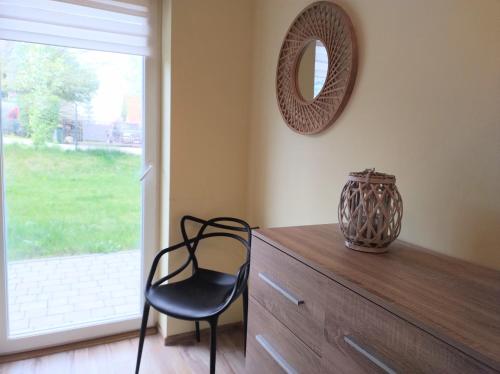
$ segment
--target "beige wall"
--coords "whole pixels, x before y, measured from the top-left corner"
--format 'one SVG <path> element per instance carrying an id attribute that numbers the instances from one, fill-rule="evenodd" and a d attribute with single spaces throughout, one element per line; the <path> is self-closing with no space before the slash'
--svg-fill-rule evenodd
<path id="1" fill-rule="evenodd" d="M 336 222 L 340 191 L 349 172 L 371 167 L 397 175 L 397 184 L 402 194 L 405 208 L 401 238 L 448 254 L 500 269 L 500 247 L 498 239 L 500 220 L 500 3 L 496 0 L 429 0 L 423 1 L 371 0 L 337 0 L 351 16 L 359 39 L 360 61 L 358 77 L 352 97 L 344 112 L 332 128 L 316 136 L 301 136 L 288 129 L 282 121 L 275 99 L 275 68 L 282 39 L 291 21 L 311 1 L 283 0 L 256 0 L 253 26 L 252 103 L 251 109 L 248 208 L 253 222 L 262 226 L 280 226 Z"/>
<path id="2" fill-rule="evenodd" d="M 394 0 L 337 0 L 352 17 L 359 38 L 360 62 L 357 82 L 350 102 L 336 124 L 324 133 L 314 136 L 301 136 L 288 129 L 281 119 L 275 99 L 275 69 L 281 41 L 291 21 L 309 1 L 287 0 L 165 0 L 164 59 L 164 108 L 162 195 L 162 246 L 179 241 L 178 221 L 186 213 L 209 217 L 223 214 L 243 217 L 260 226 L 278 226 L 336 222 L 339 194 L 349 172 L 369 167 L 395 174 L 405 205 L 402 239 L 495 268 L 500 268 L 499 246 L 496 237 L 500 224 L 500 69 L 500 2 L 493 0 L 398 1 Z M 204 250 L 201 262 L 207 266 L 234 272 L 242 256 L 230 255 L 224 247 Z M 192 329 L 192 323 L 161 319 L 162 332 L 171 335 Z M 242 308 L 238 305 L 223 316 L 222 323 L 240 320 Z M 163 264 L 163 271 L 176 269 L 183 259 L 176 255 Z"/>
<path id="3" fill-rule="evenodd" d="M 250 1 L 244 0 L 173 0 L 168 2 L 164 16 L 164 46 L 169 51 L 164 56 L 164 79 L 167 92 L 164 97 L 162 204 L 162 246 L 180 241 L 179 220 L 185 213 L 207 218 L 223 215 L 245 217 L 247 185 L 248 112 L 250 95 L 250 16 Z M 235 273 L 243 258 L 241 253 L 218 242 L 213 246 L 201 248 L 200 261 L 201 266 Z M 160 319 L 163 334 L 176 334 L 193 328 L 195 324 L 172 319 Z M 220 324 L 241 320 L 241 307 L 239 303 L 224 314 Z M 185 252 L 178 255 L 172 255 L 164 266 L 164 272 L 178 268 L 185 258 Z"/>

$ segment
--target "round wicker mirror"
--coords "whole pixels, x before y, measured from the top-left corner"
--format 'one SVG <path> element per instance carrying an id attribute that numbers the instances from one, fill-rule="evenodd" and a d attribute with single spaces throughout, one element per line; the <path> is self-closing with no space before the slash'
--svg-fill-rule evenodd
<path id="1" fill-rule="evenodd" d="M 312 4 L 304 9 L 295 19 L 289 29 L 282 44 L 278 60 L 276 84 L 278 105 L 283 118 L 288 126 L 293 130 L 301 134 L 316 134 L 331 126 L 339 116 L 346 105 L 354 86 L 357 69 L 357 46 L 352 22 L 345 11 L 337 5 L 328 1 L 321 1 Z M 304 67 L 303 56 L 308 53 L 308 48 L 311 44 L 324 46 L 327 53 L 327 64 L 326 77 L 321 89 L 311 98 L 302 96 L 303 88 L 303 81 L 308 79 L 303 77 Z M 315 64 L 325 63 L 318 58 L 311 60 L 310 70 L 314 77 Z"/>

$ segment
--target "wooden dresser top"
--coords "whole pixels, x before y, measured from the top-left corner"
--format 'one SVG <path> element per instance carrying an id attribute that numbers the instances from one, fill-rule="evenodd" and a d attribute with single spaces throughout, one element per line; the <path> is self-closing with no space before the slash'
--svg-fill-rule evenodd
<path id="1" fill-rule="evenodd" d="M 391 244 L 389 252 L 384 254 L 376 254 L 356 252 L 344 246 L 344 238 L 337 224 L 318 225 L 262 229 L 254 231 L 254 235 L 368 299 L 435 336 L 500 371 L 500 272 L 450 257 L 398 240 Z"/>

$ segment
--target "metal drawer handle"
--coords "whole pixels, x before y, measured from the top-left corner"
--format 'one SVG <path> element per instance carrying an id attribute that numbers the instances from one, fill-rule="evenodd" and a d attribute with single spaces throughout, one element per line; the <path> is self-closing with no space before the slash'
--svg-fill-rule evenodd
<path id="1" fill-rule="evenodd" d="M 344 336 L 344 341 L 358 352 L 364 356 L 370 361 L 376 365 L 387 373 L 392 374 L 396 374 L 396 372 L 383 362 L 379 359 L 366 350 L 357 343 L 350 337 L 348 336 Z"/>
<path id="2" fill-rule="evenodd" d="M 268 275 L 264 273 L 258 273 L 258 276 L 265 282 L 284 296 L 296 305 L 298 306 L 305 303 L 303 300 L 299 299 L 285 289 L 281 287 L 268 277 Z"/>
<path id="3" fill-rule="evenodd" d="M 287 374 L 296 374 L 297 372 L 293 367 L 288 364 L 285 360 L 271 345 L 262 335 L 256 335 L 256 337 L 255 337 L 257 341 L 262 347 L 274 360 Z"/>

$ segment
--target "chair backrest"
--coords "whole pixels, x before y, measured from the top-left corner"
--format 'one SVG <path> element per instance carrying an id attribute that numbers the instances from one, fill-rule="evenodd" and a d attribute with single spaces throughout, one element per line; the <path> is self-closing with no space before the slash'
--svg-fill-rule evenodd
<path id="1" fill-rule="evenodd" d="M 241 243 L 244 247 L 246 251 L 246 262 L 248 262 L 250 258 L 251 242 L 251 229 L 247 222 L 240 219 L 231 217 L 219 217 L 206 220 L 192 216 L 187 215 L 182 218 L 180 223 L 182 236 L 191 258 L 193 262 L 193 268 L 195 272 L 198 268 L 198 262 L 196 256 L 196 251 L 200 242 L 204 239 L 211 237 L 226 237 L 234 239 Z M 195 237 L 190 238 L 187 233 L 186 223 L 190 221 L 195 222 L 201 225 Z M 208 232 L 206 231 L 212 228 L 216 228 L 224 231 Z M 233 232 L 244 233 L 246 238 L 235 233 Z M 223 223 L 231 223 L 231 225 Z"/>

